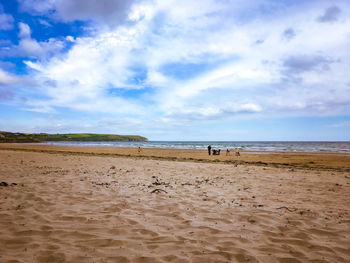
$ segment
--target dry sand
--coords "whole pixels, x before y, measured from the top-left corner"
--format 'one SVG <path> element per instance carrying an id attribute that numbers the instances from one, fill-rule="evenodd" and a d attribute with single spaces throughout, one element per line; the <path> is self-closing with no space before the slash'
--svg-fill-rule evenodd
<path id="1" fill-rule="evenodd" d="M 208 157 L 205 152 L 157 150 L 144 149 L 140 154 L 134 149 L 53 147 L 14 145 L 0 145 L 0 182 L 7 182 L 10 186 L 0 186 L 0 262 L 269 262 L 350 262 L 350 160 L 348 155 L 316 154 L 244 154 L 241 158 L 221 156 Z"/>

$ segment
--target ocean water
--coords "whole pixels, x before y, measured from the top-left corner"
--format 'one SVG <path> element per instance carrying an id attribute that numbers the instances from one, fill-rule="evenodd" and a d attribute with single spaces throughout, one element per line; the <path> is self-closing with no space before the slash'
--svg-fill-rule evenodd
<path id="1" fill-rule="evenodd" d="M 350 142 L 304 142 L 268 141 L 194 141 L 160 141 L 138 142 L 107 142 L 101 141 L 99 142 L 47 142 L 41 144 L 52 145 L 81 146 L 120 147 L 131 147 L 135 148 L 139 147 L 146 148 L 157 148 L 180 149 L 207 149 L 207 145 L 211 145 L 213 149 L 223 149 L 221 150 L 237 148 L 242 150 L 257 151 L 277 151 L 300 152 L 333 152 L 350 153 Z"/>

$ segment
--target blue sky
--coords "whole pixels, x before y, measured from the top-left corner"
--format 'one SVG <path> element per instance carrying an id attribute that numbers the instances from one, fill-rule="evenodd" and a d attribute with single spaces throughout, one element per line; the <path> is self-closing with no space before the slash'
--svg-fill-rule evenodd
<path id="1" fill-rule="evenodd" d="M 26 132 L 47 132 L 51 133 L 86 132 L 143 135 L 152 140 L 350 140 L 350 2 L 346 0 L 323 1 L 319 0 L 302 1 L 250 0 L 205 0 L 201 1 L 177 0 L 74 0 L 0 0 L 0 130 Z"/>

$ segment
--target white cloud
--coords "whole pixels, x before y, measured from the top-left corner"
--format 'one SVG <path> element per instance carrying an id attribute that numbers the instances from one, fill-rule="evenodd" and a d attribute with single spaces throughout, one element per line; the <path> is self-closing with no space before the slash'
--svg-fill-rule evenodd
<path id="1" fill-rule="evenodd" d="M 0 85 L 12 85 L 17 83 L 20 82 L 20 78 L 3 70 L 0 67 Z"/>
<path id="2" fill-rule="evenodd" d="M 22 11 L 30 12 L 36 14 L 46 15 L 59 21 L 70 22 L 78 20 L 83 21 L 92 21 L 111 26 L 115 26 L 127 22 L 129 19 L 128 15 L 135 1 L 136 0 L 130 0 L 126 1 L 120 0 L 98 0 L 100 1 L 92 0 L 77 0 L 73 1 L 67 0 L 23 0 L 19 2 Z"/>
<path id="3" fill-rule="evenodd" d="M 74 44 L 67 54 L 36 62 L 27 62 L 28 67 L 36 71 L 33 77 L 40 86 L 38 90 L 47 98 L 39 103 L 42 110 L 63 107 L 83 111 L 132 116 L 139 119 L 162 119 L 174 122 L 184 120 L 200 121 L 205 119 L 224 118 L 246 114 L 275 116 L 282 115 L 314 115 L 347 114 L 350 103 L 350 91 L 347 85 L 350 59 L 348 48 L 350 41 L 350 21 L 338 19 L 330 23 L 319 23 L 316 18 L 323 14 L 327 7 L 326 3 L 297 5 L 287 8 L 281 3 L 268 2 L 262 9 L 251 1 L 219 2 L 207 0 L 198 2 L 161 1 L 143 2 L 121 7 L 123 14 L 114 21 L 120 24 L 121 17 L 127 16 L 136 23 L 108 30 L 104 27 L 91 37 L 66 38 Z M 40 13 L 53 7 L 63 20 L 86 19 L 91 11 L 96 13 L 91 17 L 102 20 L 102 14 L 107 12 L 105 23 L 114 24 L 110 20 L 114 11 L 94 10 L 89 5 L 80 11 L 75 5 L 68 11 L 68 1 L 58 10 L 57 1 L 51 1 L 44 10 L 35 10 Z M 60 42 L 44 43 L 33 40 L 23 23 L 19 47 L 29 53 L 43 58 L 55 44 L 60 51 Z M 338 5 L 344 18 L 350 11 L 347 6 Z M 248 6 L 253 13 L 242 14 Z M 34 110 L 36 105 L 30 105 Z"/>
<path id="4" fill-rule="evenodd" d="M 258 113 L 262 111 L 261 106 L 253 103 L 236 104 L 234 103 L 223 105 L 213 103 L 213 104 L 205 106 L 200 107 L 184 108 L 175 108 L 166 112 L 164 120 L 168 122 L 173 121 L 178 121 L 187 122 L 212 120 L 225 118 L 236 117 L 237 115 Z"/>
<path id="5" fill-rule="evenodd" d="M 350 127 L 350 121 L 342 121 L 344 122 L 334 123 L 336 124 L 329 125 L 329 127 L 333 128 L 337 128 Z"/>
<path id="6" fill-rule="evenodd" d="M 31 34 L 31 32 L 30 28 L 27 24 L 20 22 L 18 24 L 20 32 L 19 33 L 19 37 L 22 38 L 30 38 Z"/>
<path id="7" fill-rule="evenodd" d="M 24 23 L 20 22 L 18 23 L 19 31 L 18 35 L 19 37 L 18 45 L 7 45 L 5 50 L 0 50 L 0 56 L 11 57 L 26 57 L 32 59 L 47 59 L 52 56 L 58 54 L 65 46 L 65 42 L 62 40 L 51 38 L 46 41 L 37 41 L 31 37 L 31 31 L 30 26 Z"/>
<path id="8" fill-rule="evenodd" d="M 17 48 L 18 52 L 18 55 L 25 56 L 32 58 L 40 58 L 44 59 L 52 55 L 56 54 L 61 50 L 64 48 L 64 42 L 56 39 L 50 39 L 46 41 L 39 42 L 34 39 L 30 38 L 24 38 L 19 41 L 19 44 Z"/>
<path id="9" fill-rule="evenodd" d="M 5 13 L 1 14 L 0 12 L 0 30 L 11 30 L 13 28 L 13 24 L 14 20 L 12 16 L 8 14 L 3 14 Z"/>
<path id="10" fill-rule="evenodd" d="M 30 80 L 29 82 L 26 77 L 20 76 L 15 75 L 4 70 L 0 68 L 0 102 L 3 103 L 8 103 L 13 104 L 11 103 L 16 103 L 16 97 L 18 90 L 18 86 L 24 84 L 29 84 Z"/>
<path id="11" fill-rule="evenodd" d="M 55 113 L 58 111 L 56 111 L 52 108 L 46 105 L 41 106 L 37 105 L 33 105 L 33 107 L 22 108 L 26 111 L 34 112 L 39 113 Z"/>
<path id="12" fill-rule="evenodd" d="M 41 25 L 48 27 L 52 27 L 52 25 L 47 21 L 43 19 L 40 19 L 38 20 Z"/>
<path id="13" fill-rule="evenodd" d="M 66 40 L 70 42 L 74 42 L 75 41 L 73 37 L 72 36 L 68 36 L 67 35 Z"/>

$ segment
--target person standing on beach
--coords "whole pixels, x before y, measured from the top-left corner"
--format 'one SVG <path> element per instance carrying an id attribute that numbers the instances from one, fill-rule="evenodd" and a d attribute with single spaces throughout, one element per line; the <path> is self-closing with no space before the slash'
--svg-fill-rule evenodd
<path id="1" fill-rule="evenodd" d="M 240 156 L 240 153 L 238 148 L 235 149 L 235 154 L 236 156 Z"/>
<path id="2" fill-rule="evenodd" d="M 208 148 L 208 155 L 211 155 L 211 145 L 209 145 Z"/>

